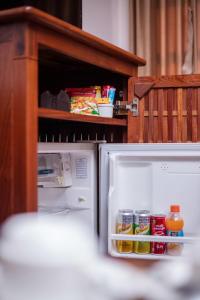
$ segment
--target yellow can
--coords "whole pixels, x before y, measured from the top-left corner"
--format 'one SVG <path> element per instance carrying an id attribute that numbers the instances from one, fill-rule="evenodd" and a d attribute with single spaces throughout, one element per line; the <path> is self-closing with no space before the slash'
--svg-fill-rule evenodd
<path id="1" fill-rule="evenodd" d="M 122 209 L 124 210 L 119 210 L 117 218 L 116 230 L 116 234 L 117 233 L 132 235 L 133 233 L 133 210 L 129 209 Z M 125 240 L 119 240 L 117 241 L 116 242 L 116 247 L 118 252 L 121 253 L 132 253 L 133 251 L 133 241 Z"/>
<path id="2" fill-rule="evenodd" d="M 150 235 L 150 212 L 147 210 L 137 210 L 139 211 L 135 211 L 134 220 L 134 234 L 139 235 Z M 138 254 L 149 254 L 150 252 L 150 242 L 135 241 L 134 246 L 134 252 Z"/>

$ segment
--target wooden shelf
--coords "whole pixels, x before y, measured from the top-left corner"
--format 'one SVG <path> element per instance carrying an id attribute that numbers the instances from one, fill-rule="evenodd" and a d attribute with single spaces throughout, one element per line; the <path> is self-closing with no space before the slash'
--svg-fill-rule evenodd
<path id="1" fill-rule="evenodd" d="M 102 117 L 98 116 L 94 116 L 82 115 L 71 113 L 63 111 L 56 110 L 43 108 L 39 108 L 38 111 L 38 117 L 43 118 L 52 119 L 56 119 L 70 121 L 81 122 L 88 123 L 103 124 L 113 126 L 122 126 L 126 127 L 127 125 L 127 120 L 123 119 L 111 118 Z"/>

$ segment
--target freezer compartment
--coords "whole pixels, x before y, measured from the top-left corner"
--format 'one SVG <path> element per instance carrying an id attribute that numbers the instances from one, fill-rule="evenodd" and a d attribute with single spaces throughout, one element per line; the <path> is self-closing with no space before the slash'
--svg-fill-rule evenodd
<path id="1" fill-rule="evenodd" d="M 109 153 L 109 182 L 108 205 L 108 252 L 113 256 L 126 257 L 130 257 L 142 259 L 154 259 L 158 256 L 154 254 L 135 254 L 137 253 L 122 254 L 117 252 L 116 240 L 128 240 L 174 242 L 184 243 L 183 255 L 189 251 L 190 244 L 196 241 L 200 226 L 200 158 L 199 154 L 195 156 L 195 152 L 184 152 L 150 151 L 137 151 L 134 153 L 127 152 Z M 128 235 L 122 235 L 116 234 L 116 230 L 117 214 L 120 209 L 132 209 L 133 211 L 142 209 L 149 210 L 151 214 L 168 214 L 169 208 L 171 204 L 179 204 L 181 207 L 181 214 L 184 220 L 184 229 L 185 237 L 178 238 L 170 237 Z M 159 255 L 159 259 L 174 258 L 165 254 Z"/>

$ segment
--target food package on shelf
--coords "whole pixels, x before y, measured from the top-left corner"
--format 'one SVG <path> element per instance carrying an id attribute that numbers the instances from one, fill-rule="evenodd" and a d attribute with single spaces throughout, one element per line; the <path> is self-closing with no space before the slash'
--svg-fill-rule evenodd
<path id="1" fill-rule="evenodd" d="M 71 111 L 72 113 L 90 115 L 99 115 L 98 106 L 97 108 L 97 103 L 96 99 L 92 97 L 80 96 L 73 96 L 75 97 L 71 97 Z"/>
<path id="2" fill-rule="evenodd" d="M 99 115 L 98 106 L 103 104 L 105 105 L 109 105 L 113 104 L 115 92 L 116 88 L 109 86 L 90 86 L 92 87 L 70 88 L 66 88 L 65 91 L 69 96 L 71 100 L 71 110 L 69 110 L 73 113 L 81 114 L 94 115 Z"/>

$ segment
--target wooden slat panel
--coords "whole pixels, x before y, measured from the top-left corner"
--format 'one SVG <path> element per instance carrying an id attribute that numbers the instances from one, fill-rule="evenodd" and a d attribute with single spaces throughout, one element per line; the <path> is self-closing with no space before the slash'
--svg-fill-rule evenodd
<path id="1" fill-rule="evenodd" d="M 144 142 L 144 125 L 145 127 L 144 121 L 145 123 L 144 114 L 144 103 L 145 101 L 143 97 L 140 101 L 139 106 L 140 110 L 139 108 L 140 119 L 139 117 L 140 121 L 139 130 L 140 131 L 139 134 L 139 141 L 140 143 Z"/>
<path id="2" fill-rule="evenodd" d="M 177 130 L 178 132 L 177 123 L 177 112 L 175 116 L 173 116 L 173 112 L 175 111 L 176 113 L 178 109 L 177 106 L 177 90 L 175 89 L 173 89 L 172 106 L 173 107 L 172 114 L 173 118 L 172 119 L 172 140 L 173 142 L 177 142 Z"/>
<path id="3" fill-rule="evenodd" d="M 151 90 L 149 94 L 149 122 L 148 127 L 149 125 L 148 130 L 148 142 L 153 142 L 153 137 L 154 127 L 154 123 L 153 110 L 154 106 L 153 108 L 154 96 L 154 90 Z"/>
<path id="4" fill-rule="evenodd" d="M 148 132 L 149 126 L 149 98 L 148 94 L 147 94 L 144 99 L 144 106 L 145 112 L 148 111 L 148 118 L 145 118 L 144 123 L 144 142 L 147 143 L 148 143 L 149 139 L 148 141 L 149 130 Z"/>
<path id="5" fill-rule="evenodd" d="M 154 117 L 154 114 L 152 114 L 153 116 L 153 141 L 154 143 L 158 142 L 158 117 Z M 157 90 L 153 90 L 154 94 L 153 95 L 153 112 L 156 111 L 158 111 L 158 94 Z"/>
<path id="6" fill-rule="evenodd" d="M 182 138 L 182 142 L 186 142 L 188 141 L 187 136 L 187 114 L 183 116 L 183 123 Z M 187 113 L 187 102 L 186 93 L 186 89 L 183 89 L 183 96 L 182 100 L 183 106 L 183 111 L 186 111 Z"/>
<path id="7" fill-rule="evenodd" d="M 168 117 L 166 117 L 168 116 L 164 117 L 163 122 L 164 120 L 163 127 L 163 142 L 167 142 L 168 140 Z M 165 111 L 167 111 L 167 90 L 164 90 L 163 105 L 164 112 Z"/>
<path id="8" fill-rule="evenodd" d="M 197 115 L 196 117 L 193 113 L 193 111 L 197 111 L 197 89 L 195 89 L 197 88 L 193 89 L 192 93 L 192 97 L 191 101 L 192 105 L 192 113 L 191 111 L 192 117 L 192 142 L 197 142 Z"/>
<path id="9" fill-rule="evenodd" d="M 164 104 L 163 97 L 164 99 L 164 93 L 162 89 L 159 89 L 158 92 L 158 142 L 162 142 L 164 138 L 164 120 L 163 116 Z"/>
<path id="10" fill-rule="evenodd" d="M 191 90 L 190 88 L 186 90 L 186 94 L 187 100 L 186 98 L 187 104 L 187 139 L 188 141 L 192 141 L 192 100 L 191 102 L 192 98 L 192 88 Z"/>
<path id="11" fill-rule="evenodd" d="M 198 131 L 197 136 L 197 140 L 200 141 L 200 88 L 198 88 L 197 91 L 197 125 Z"/>
<path id="12" fill-rule="evenodd" d="M 178 88 L 177 91 L 177 109 L 178 113 L 177 124 L 177 142 L 181 142 L 182 140 L 183 123 L 183 105 L 182 101 L 183 93 L 182 94 L 183 90 L 180 88 Z"/>
<path id="13" fill-rule="evenodd" d="M 168 141 L 171 142 L 172 142 L 173 138 L 173 118 L 172 114 L 173 108 L 173 89 L 168 89 L 167 94 L 167 102 L 168 118 Z"/>
<path id="14" fill-rule="evenodd" d="M 158 78 L 152 77 L 142 77 L 135 81 L 136 85 L 139 84 L 142 90 L 142 82 L 146 84 L 149 82 L 155 82 L 151 89 L 142 99 L 144 103 L 140 105 L 140 137 L 139 141 L 142 141 L 142 135 L 144 142 L 196 142 L 200 141 L 200 75 L 180 75 L 178 76 L 166 76 Z"/>

